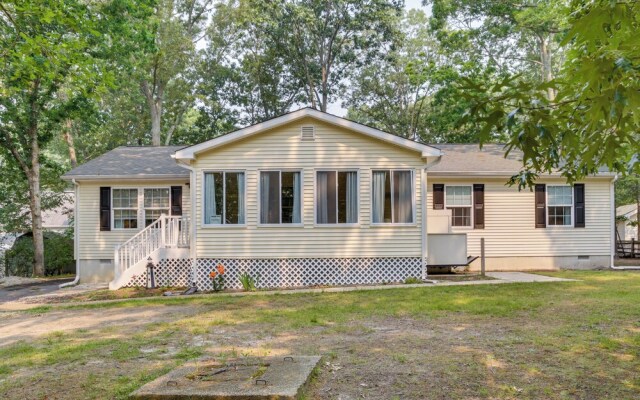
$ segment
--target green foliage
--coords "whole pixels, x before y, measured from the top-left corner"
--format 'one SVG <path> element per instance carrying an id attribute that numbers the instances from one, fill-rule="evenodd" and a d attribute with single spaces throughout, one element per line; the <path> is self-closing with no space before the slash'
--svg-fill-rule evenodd
<path id="1" fill-rule="evenodd" d="M 409 277 L 405 279 L 404 283 L 407 284 L 416 284 L 423 283 L 421 279 L 414 277 Z"/>
<path id="2" fill-rule="evenodd" d="M 52 232 L 45 232 L 44 237 L 45 263 L 45 275 L 61 274 L 65 270 L 72 269 L 74 264 L 73 247 L 73 240 L 70 233 L 63 234 Z M 17 239 L 12 248 L 6 251 L 5 256 L 8 275 L 17 276 L 31 276 L 33 268 L 34 253 L 33 248 L 33 241 L 31 237 L 25 236 Z"/>
<path id="3" fill-rule="evenodd" d="M 255 277 L 246 272 L 242 272 L 244 273 L 240 274 L 239 279 L 243 287 L 244 291 L 255 291 L 259 282 L 260 276 L 259 274 Z"/>
<path id="4" fill-rule="evenodd" d="M 562 44 L 568 47 L 566 59 L 556 78 L 548 82 L 532 82 L 519 76 L 508 76 L 496 83 L 465 82 L 465 94 L 472 105 L 468 120 L 475 120 L 481 127 L 481 139 L 486 140 L 495 132 L 505 132 L 509 136 L 508 149 L 518 148 L 524 152 L 524 170 L 512 179 L 513 183 L 523 186 L 532 184 L 538 174 L 559 170 L 571 182 L 598 171 L 602 167 L 625 174 L 640 172 L 640 165 L 638 161 L 640 109 L 640 59 L 638 51 L 640 40 L 638 36 L 640 5 L 634 2 L 586 1 L 572 1 L 570 27 Z M 548 97 L 549 90 L 556 92 L 558 96 Z"/>

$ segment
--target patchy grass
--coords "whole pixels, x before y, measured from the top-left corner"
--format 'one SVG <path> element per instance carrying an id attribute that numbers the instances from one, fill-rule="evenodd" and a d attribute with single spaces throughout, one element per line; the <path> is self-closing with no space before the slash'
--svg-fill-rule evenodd
<path id="1" fill-rule="evenodd" d="M 89 313 L 118 312 L 125 316 L 140 309 L 163 309 L 168 315 L 162 322 L 140 322 L 133 330 L 115 324 L 62 332 L 54 326 L 47 335 L 0 348 L 0 398 L 126 398 L 131 391 L 179 364 L 201 356 L 235 357 L 252 355 L 319 354 L 331 362 L 320 369 L 305 398 L 335 398 L 340 392 L 355 398 L 423 398 L 426 392 L 437 398 L 640 398 L 640 272 L 566 272 L 551 275 L 582 280 L 577 282 L 460 286 L 316 294 L 295 294 L 241 297 L 221 296 L 127 300 L 115 303 L 55 306 L 39 310 L 39 315 L 71 317 L 77 312 Z M 175 311 L 186 306 L 192 311 L 188 316 Z M 38 315 L 23 314 L 38 323 Z"/>
<path id="2" fill-rule="evenodd" d="M 186 289 L 182 287 L 164 287 L 152 289 L 148 289 L 143 287 L 138 287 L 136 288 L 124 288 L 117 290 L 113 290 L 103 289 L 80 293 L 64 296 L 52 297 L 47 300 L 50 303 L 81 302 L 91 301 L 112 300 L 131 299 L 148 297 L 163 296 L 163 292 L 172 291 L 182 292 Z"/>

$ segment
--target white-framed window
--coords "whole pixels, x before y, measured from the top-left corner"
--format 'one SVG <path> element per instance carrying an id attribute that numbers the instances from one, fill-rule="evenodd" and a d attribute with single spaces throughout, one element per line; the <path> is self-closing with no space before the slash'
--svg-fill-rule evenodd
<path id="1" fill-rule="evenodd" d="M 547 221 L 549 226 L 572 226 L 573 210 L 573 187 L 566 185 L 547 185 Z"/>
<path id="2" fill-rule="evenodd" d="M 473 200 L 472 193 L 473 193 L 471 185 L 445 185 L 445 208 L 452 211 L 452 219 L 451 224 L 455 227 L 472 227 L 472 204 Z"/>
<path id="3" fill-rule="evenodd" d="M 374 170 L 372 173 L 372 224 L 404 224 L 413 223 L 415 219 L 415 199 L 414 176 L 412 170 Z"/>
<path id="4" fill-rule="evenodd" d="M 148 226 L 157 220 L 162 214 L 169 215 L 170 213 L 170 188 L 144 188 L 143 192 L 144 218 L 144 227 Z"/>
<path id="5" fill-rule="evenodd" d="M 138 229 L 138 188 L 114 188 L 112 191 L 112 213 L 113 223 L 112 225 L 114 229 Z"/>
<path id="6" fill-rule="evenodd" d="M 211 171 L 203 173 L 203 221 L 204 225 L 245 225 L 245 173 L 242 171 Z"/>
<path id="7" fill-rule="evenodd" d="M 301 216 L 302 202 L 302 175 L 300 171 L 267 170 L 269 171 L 260 171 L 260 224 L 301 224 L 302 220 Z"/>
<path id="8" fill-rule="evenodd" d="M 358 170 L 318 170 L 316 173 L 316 179 L 315 188 L 316 200 L 315 211 L 317 224 L 357 224 L 359 211 L 358 206 L 358 185 Z"/>

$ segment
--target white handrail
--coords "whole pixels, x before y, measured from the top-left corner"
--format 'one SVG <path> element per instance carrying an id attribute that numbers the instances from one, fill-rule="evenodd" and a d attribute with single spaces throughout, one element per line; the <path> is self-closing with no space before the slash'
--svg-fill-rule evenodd
<path id="1" fill-rule="evenodd" d="M 162 214 L 158 219 L 138 233 L 123 243 L 115 247 L 114 254 L 114 265 L 116 277 L 139 262 L 146 259 L 155 251 L 161 248 L 170 247 L 189 247 L 190 243 L 189 226 L 190 222 L 188 217 L 176 216 L 169 216 Z"/>

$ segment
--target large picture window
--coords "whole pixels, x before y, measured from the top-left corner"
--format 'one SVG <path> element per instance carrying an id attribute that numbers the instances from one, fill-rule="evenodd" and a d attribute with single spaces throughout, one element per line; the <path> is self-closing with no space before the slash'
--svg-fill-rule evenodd
<path id="1" fill-rule="evenodd" d="M 138 229 L 138 190 L 134 188 L 127 188 L 125 189 L 112 189 L 113 228 L 115 229 Z"/>
<path id="2" fill-rule="evenodd" d="M 298 171 L 260 171 L 260 224 L 301 224 L 301 173 Z"/>
<path id="3" fill-rule="evenodd" d="M 358 186 L 357 171 L 318 171 L 316 175 L 316 220 L 317 224 L 354 224 L 358 222 Z"/>
<path id="4" fill-rule="evenodd" d="M 412 171 L 404 170 L 378 170 L 372 172 L 372 223 L 414 223 L 414 203 L 413 205 L 414 193 L 413 176 Z"/>
<path id="5" fill-rule="evenodd" d="M 157 220 L 162 214 L 169 215 L 170 211 L 170 199 L 169 188 L 144 188 L 144 214 L 145 226 L 148 226 Z"/>
<path id="6" fill-rule="evenodd" d="M 570 186 L 553 186 L 549 185 L 547 188 L 547 204 L 548 226 L 572 226 L 573 202 L 573 188 Z"/>
<path id="7" fill-rule="evenodd" d="M 452 211 L 452 226 L 457 227 L 471 227 L 472 194 L 472 187 L 467 185 L 459 186 L 451 186 L 447 185 L 445 188 L 445 208 Z"/>
<path id="8" fill-rule="evenodd" d="M 245 223 L 245 176 L 244 172 L 219 171 L 221 172 L 206 172 L 204 175 L 204 224 L 211 225 L 236 225 Z"/>

